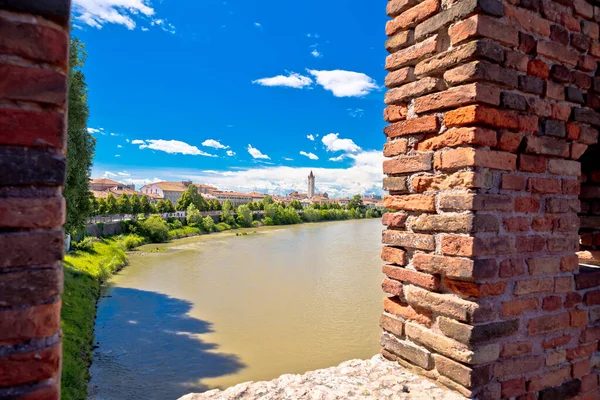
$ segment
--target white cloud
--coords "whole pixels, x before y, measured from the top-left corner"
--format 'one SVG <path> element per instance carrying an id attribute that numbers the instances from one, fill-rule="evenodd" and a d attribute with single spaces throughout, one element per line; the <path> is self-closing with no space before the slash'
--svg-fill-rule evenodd
<path id="1" fill-rule="evenodd" d="M 293 158 L 286 157 L 282 158 L 286 161 L 293 161 Z"/>
<path id="2" fill-rule="evenodd" d="M 311 134 L 310 134 L 306 136 L 307 138 L 308 139 L 312 141 L 316 140 L 315 139 L 315 136 Z"/>
<path id="3" fill-rule="evenodd" d="M 131 144 L 136 145 L 141 145 L 145 143 L 143 140 L 133 140 L 132 139 Z"/>
<path id="4" fill-rule="evenodd" d="M 341 151 L 349 153 L 357 153 L 362 150 L 359 146 L 354 143 L 352 139 L 340 139 L 338 133 L 331 133 L 322 137 L 322 141 L 328 151 L 333 152 Z"/>
<path id="5" fill-rule="evenodd" d="M 120 135 L 116 133 L 110 133 L 110 136 L 116 137 Z"/>
<path id="6" fill-rule="evenodd" d="M 130 139 L 126 139 L 126 142 L 129 143 L 130 143 Z"/>
<path id="7" fill-rule="evenodd" d="M 164 31 L 173 34 L 177 33 L 176 32 L 175 26 L 168 22 L 163 19 L 155 19 L 151 21 L 151 25 L 154 26 L 158 27 Z"/>
<path id="8" fill-rule="evenodd" d="M 145 32 L 149 31 L 149 28 L 145 27 L 143 27 L 140 29 L 144 32 Z"/>
<path id="9" fill-rule="evenodd" d="M 119 144 L 118 146 L 117 144 L 117 148 L 122 148 L 123 146 Z"/>
<path id="10" fill-rule="evenodd" d="M 319 158 L 319 157 L 312 153 L 308 153 L 304 151 L 300 151 L 300 154 L 305 156 L 312 160 L 318 160 Z"/>
<path id="11" fill-rule="evenodd" d="M 350 116 L 354 118 L 360 118 L 363 116 L 364 112 L 364 110 L 359 108 L 354 108 L 356 109 L 349 108 L 347 110 Z"/>
<path id="12" fill-rule="evenodd" d="M 324 89 L 331 91 L 337 97 L 361 97 L 366 95 L 379 87 L 374 80 L 365 74 L 351 71 L 339 70 L 323 71 L 315 70 L 308 70 L 309 73 L 315 77 L 317 84 L 321 85 Z"/>
<path id="13" fill-rule="evenodd" d="M 206 139 L 202 144 L 202 146 L 209 147 L 217 149 L 226 149 L 230 147 L 228 146 L 226 146 L 215 140 L 211 139 Z"/>
<path id="14" fill-rule="evenodd" d="M 316 38 L 316 39 L 320 38 L 320 35 L 317 33 L 313 33 L 315 34 L 308 33 L 306 36 L 309 38 Z"/>
<path id="15" fill-rule="evenodd" d="M 255 21 L 254 26 L 258 28 L 262 28 L 262 24 L 258 23 L 260 22 L 256 22 Z"/>
<path id="16" fill-rule="evenodd" d="M 313 49 L 313 51 L 311 53 L 312 56 L 316 58 L 321 58 L 323 57 L 321 53 L 316 49 Z"/>
<path id="17" fill-rule="evenodd" d="M 73 11 L 76 20 L 93 27 L 99 28 L 108 23 L 120 24 L 125 26 L 130 30 L 136 28 L 136 23 L 133 18 L 141 16 L 150 17 L 156 13 L 147 0 L 73 0 Z"/>
<path id="18" fill-rule="evenodd" d="M 257 149 L 248 144 L 248 145 L 247 149 L 249 154 L 255 159 L 270 159 L 270 157 L 268 155 L 264 154 Z"/>
<path id="19" fill-rule="evenodd" d="M 332 197 L 344 197 L 356 194 L 382 194 L 381 188 L 383 176 L 382 169 L 383 156 L 380 150 L 363 152 L 350 157 L 351 165 L 346 168 L 300 168 L 288 166 L 265 166 L 253 168 L 221 171 L 214 171 L 182 169 L 168 169 L 128 170 L 133 175 L 128 179 L 123 179 L 127 183 L 143 184 L 151 182 L 148 177 L 160 176 L 163 180 L 178 181 L 185 179 L 190 179 L 198 183 L 203 183 L 215 186 L 223 190 L 231 190 L 249 192 L 254 190 L 274 194 L 286 194 L 295 190 L 306 191 L 306 177 L 312 169 L 316 177 L 316 188 L 318 192 L 326 192 Z"/>
<path id="20" fill-rule="evenodd" d="M 110 171 L 105 171 L 103 177 L 105 178 L 116 177 L 117 175 L 117 174 Z"/>
<path id="21" fill-rule="evenodd" d="M 278 86 L 296 88 L 300 89 L 309 86 L 313 83 L 312 79 L 294 72 L 289 72 L 287 76 L 280 75 L 273 77 L 267 78 L 263 78 L 252 81 L 253 84 L 258 84 L 264 86 L 271 86 L 269 87 Z"/>
<path id="22" fill-rule="evenodd" d="M 346 157 L 346 155 L 344 154 L 341 155 L 336 157 L 329 158 L 329 160 L 335 162 L 339 162 L 345 159 Z"/>
<path id="23" fill-rule="evenodd" d="M 116 173 L 118 174 L 116 175 L 123 176 L 131 176 L 131 174 L 126 171 L 121 171 Z"/>
<path id="24" fill-rule="evenodd" d="M 171 154 L 198 155 L 210 157 L 216 157 L 216 156 L 205 152 L 199 149 L 195 146 L 190 145 L 184 142 L 175 140 L 164 140 L 160 139 L 158 140 L 144 140 L 146 141 L 136 140 L 132 141 L 133 144 L 140 144 L 139 148 L 142 149 L 146 149 L 146 148 L 154 150 L 161 151 Z"/>
<path id="25" fill-rule="evenodd" d="M 88 133 L 95 134 L 100 134 L 106 136 L 106 132 L 104 132 L 104 128 L 92 128 L 88 127 L 87 129 Z"/>
<path id="26" fill-rule="evenodd" d="M 227 156 L 231 157 L 236 155 L 236 153 L 234 151 L 230 150 L 229 150 L 226 152 Z"/>
<path id="27" fill-rule="evenodd" d="M 119 154 L 115 154 L 114 157 L 118 157 L 117 158 L 122 156 Z"/>

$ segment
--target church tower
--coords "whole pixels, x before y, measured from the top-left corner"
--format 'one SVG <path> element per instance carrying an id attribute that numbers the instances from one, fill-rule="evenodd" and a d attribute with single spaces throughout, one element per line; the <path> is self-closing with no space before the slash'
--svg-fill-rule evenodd
<path id="1" fill-rule="evenodd" d="M 308 177 L 308 197 L 311 198 L 315 195 L 315 177 L 312 171 L 312 169 Z"/>

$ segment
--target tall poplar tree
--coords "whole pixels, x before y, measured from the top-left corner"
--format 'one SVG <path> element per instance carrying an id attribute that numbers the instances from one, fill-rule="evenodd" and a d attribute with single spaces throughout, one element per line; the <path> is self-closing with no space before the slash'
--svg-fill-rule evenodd
<path id="1" fill-rule="evenodd" d="M 67 161 L 66 180 L 63 194 L 66 200 L 67 211 L 65 227 L 65 232 L 70 233 L 84 226 L 87 220 L 93 211 L 90 201 L 91 193 L 89 189 L 89 182 L 96 141 L 94 137 L 87 131 L 87 122 L 89 113 L 88 104 L 88 90 L 84 75 L 81 69 L 84 65 L 86 56 L 84 45 L 78 38 L 72 38 L 70 42 L 70 49 L 68 111 Z"/>

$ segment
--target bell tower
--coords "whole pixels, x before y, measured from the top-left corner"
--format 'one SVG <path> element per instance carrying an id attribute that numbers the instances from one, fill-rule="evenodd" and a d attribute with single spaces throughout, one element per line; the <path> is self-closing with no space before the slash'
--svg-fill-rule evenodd
<path id="1" fill-rule="evenodd" d="M 311 171 L 308 177 L 308 197 L 311 198 L 315 195 L 315 177 L 312 171 Z"/>

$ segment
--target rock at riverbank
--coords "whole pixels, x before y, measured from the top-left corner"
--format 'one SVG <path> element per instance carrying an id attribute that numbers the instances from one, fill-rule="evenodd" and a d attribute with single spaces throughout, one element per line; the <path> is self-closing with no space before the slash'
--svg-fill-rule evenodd
<path id="1" fill-rule="evenodd" d="M 224 390 L 213 390 L 198 394 L 188 394 L 178 400 L 218 400 L 241 399 L 281 400 L 312 399 L 316 400 L 343 399 L 382 399 L 415 400 L 464 400 L 464 397 L 437 386 L 433 383 L 408 371 L 398 364 L 390 362 L 378 355 L 368 360 L 349 360 L 335 367 L 308 372 L 302 375 L 283 375 L 271 381 L 255 382 L 245 382 Z"/>

